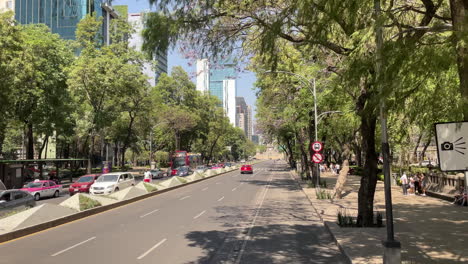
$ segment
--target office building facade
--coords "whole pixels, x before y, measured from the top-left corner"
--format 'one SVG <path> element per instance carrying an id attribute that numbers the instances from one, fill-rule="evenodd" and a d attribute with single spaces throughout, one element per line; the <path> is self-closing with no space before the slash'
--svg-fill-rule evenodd
<path id="1" fill-rule="evenodd" d="M 94 14 L 98 17 L 104 16 L 102 33 L 104 42 L 109 39 L 108 35 L 110 19 L 116 17 L 117 13 L 113 11 L 109 1 L 93 0 L 69 0 L 65 1 L 61 0 L 17 0 L 14 4 L 15 18 L 20 24 L 39 24 L 39 23 L 47 25 L 53 33 L 59 34 L 64 39 L 76 39 L 75 33 L 79 22 L 88 14 Z"/>
<path id="2" fill-rule="evenodd" d="M 252 139 L 252 130 L 253 130 L 252 126 L 253 122 L 252 117 L 252 111 L 251 106 L 246 104 L 244 97 L 236 97 L 236 127 L 238 127 L 242 129 L 248 139 Z"/>
<path id="3" fill-rule="evenodd" d="M 148 76 L 150 85 L 155 86 L 158 79 L 161 74 L 168 72 L 167 59 L 167 52 L 156 51 L 152 59 L 152 63 L 144 63 L 144 68 L 143 72 Z M 129 47 L 131 47 L 138 51 L 142 51 L 143 39 L 142 33 L 145 27 L 145 13 L 128 13 L 128 21 L 133 27 L 135 31 L 129 38 Z"/>
<path id="4" fill-rule="evenodd" d="M 200 59 L 202 60 L 197 60 L 196 65 L 196 89 L 204 94 L 209 93 L 209 86 L 210 78 L 209 63 L 208 59 Z"/>
<path id="5" fill-rule="evenodd" d="M 219 99 L 224 110 L 232 125 L 235 126 L 236 122 L 236 100 L 237 88 L 235 64 L 230 59 L 219 63 L 213 64 L 207 59 L 202 59 L 197 61 L 196 66 L 196 84 L 197 90 L 205 93 L 207 92 L 211 95 L 215 96 Z"/>
<path id="6" fill-rule="evenodd" d="M 0 12 L 13 11 L 15 10 L 15 0 L 0 0 Z"/>

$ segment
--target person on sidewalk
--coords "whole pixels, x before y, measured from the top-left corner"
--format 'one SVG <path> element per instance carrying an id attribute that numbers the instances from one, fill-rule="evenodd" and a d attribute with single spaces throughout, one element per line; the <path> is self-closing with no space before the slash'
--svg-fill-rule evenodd
<path id="1" fill-rule="evenodd" d="M 405 171 L 401 177 L 400 176 L 400 181 L 402 185 L 403 195 L 408 195 L 408 179 Z"/>
<path id="2" fill-rule="evenodd" d="M 415 195 L 415 190 L 414 186 L 415 188 L 414 181 L 414 177 L 410 177 L 409 185 L 410 189 L 409 195 Z"/>
<path id="3" fill-rule="evenodd" d="M 150 183 L 151 181 L 152 176 L 150 170 L 146 170 L 144 174 L 144 182 Z"/>
<path id="4" fill-rule="evenodd" d="M 420 175 L 420 189 L 422 192 L 421 196 L 426 196 L 427 180 L 426 174 L 422 173 Z"/>
<path id="5" fill-rule="evenodd" d="M 416 173 L 413 178 L 414 184 L 414 192 L 416 195 L 416 190 L 418 195 L 420 194 L 420 184 L 419 173 Z"/>

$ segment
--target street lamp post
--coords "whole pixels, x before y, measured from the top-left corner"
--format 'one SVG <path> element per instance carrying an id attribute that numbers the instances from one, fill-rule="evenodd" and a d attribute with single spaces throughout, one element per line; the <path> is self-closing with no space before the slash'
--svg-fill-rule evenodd
<path id="1" fill-rule="evenodd" d="M 314 112 L 315 120 L 314 118 L 315 137 L 315 141 L 318 141 L 318 129 L 317 108 L 316 87 L 316 79 L 315 77 L 311 79 L 310 80 L 303 76 L 292 72 L 286 71 L 267 71 L 264 73 L 282 73 L 292 75 L 296 77 L 310 90 L 313 95 L 314 101 Z M 317 175 L 316 186 L 319 187 L 320 185 L 320 168 L 317 163 Z"/>

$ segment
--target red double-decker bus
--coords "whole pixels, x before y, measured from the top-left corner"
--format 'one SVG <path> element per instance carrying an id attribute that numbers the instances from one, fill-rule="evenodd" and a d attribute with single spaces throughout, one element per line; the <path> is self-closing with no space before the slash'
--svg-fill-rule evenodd
<path id="1" fill-rule="evenodd" d="M 193 153 L 189 153 L 185 151 L 178 150 L 172 155 L 170 159 L 171 175 L 176 175 L 178 167 L 187 166 L 191 168 L 195 168 L 202 163 L 201 158 L 201 154 Z"/>

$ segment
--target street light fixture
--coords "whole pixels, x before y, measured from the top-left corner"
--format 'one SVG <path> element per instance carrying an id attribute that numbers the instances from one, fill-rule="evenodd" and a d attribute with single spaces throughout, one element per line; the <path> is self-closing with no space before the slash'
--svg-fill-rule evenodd
<path id="1" fill-rule="evenodd" d="M 317 108 L 316 87 L 316 81 L 315 77 L 311 79 L 310 80 L 303 76 L 292 72 L 286 71 L 274 71 L 268 70 L 270 71 L 266 71 L 263 73 L 282 73 L 292 75 L 296 77 L 310 90 L 313 95 L 314 99 L 314 112 L 315 120 L 314 118 L 315 137 L 315 141 L 318 141 L 318 126 L 317 128 L 318 123 Z M 318 165 L 317 166 L 317 179 L 316 186 L 319 187 L 320 185 L 320 169 Z"/>

